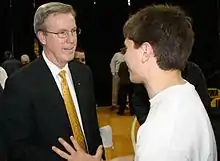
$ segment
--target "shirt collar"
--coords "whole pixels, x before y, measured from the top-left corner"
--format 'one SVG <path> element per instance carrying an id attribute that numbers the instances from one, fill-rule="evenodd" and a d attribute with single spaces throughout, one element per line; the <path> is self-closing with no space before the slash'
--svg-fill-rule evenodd
<path id="1" fill-rule="evenodd" d="M 51 71 L 54 76 L 56 76 L 63 70 L 67 71 L 65 72 L 68 73 L 68 63 L 64 66 L 65 67 L 61 69 L 58 67 L 48 59 L 43 50 L 42 54 L 43 58 Z"/>

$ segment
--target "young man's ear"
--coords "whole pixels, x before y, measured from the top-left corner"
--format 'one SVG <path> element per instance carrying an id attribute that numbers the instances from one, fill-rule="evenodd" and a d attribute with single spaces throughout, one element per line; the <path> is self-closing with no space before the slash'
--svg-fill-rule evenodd
<path id="1" fill-rule="evenodd" d="M 141 45 L 142 55 L 142 61 L 143 63 L 147 62 L 152 55 L 153 54 L 153 50 L 151 45 L 149 44 L 151 43 L 146 42 Z"/>

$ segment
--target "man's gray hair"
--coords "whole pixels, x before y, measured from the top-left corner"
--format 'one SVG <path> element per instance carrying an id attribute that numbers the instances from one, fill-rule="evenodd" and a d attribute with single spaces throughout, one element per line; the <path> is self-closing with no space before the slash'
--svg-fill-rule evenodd
<path id="1" fill-rule="evenodd" d="M 35 13 L 34 18 L 34 31 L 36 35 L 40 30 L 46 30 L 46 27 L 44 23 L 45 19 L 50 15 L 56 13 L 71 13 L 75 18 L 76 14 L 72 6 L 71 5 L 58 2 L 50 2 L 45 4 L 44 4 L 38 7 L 38 8 Z"/>

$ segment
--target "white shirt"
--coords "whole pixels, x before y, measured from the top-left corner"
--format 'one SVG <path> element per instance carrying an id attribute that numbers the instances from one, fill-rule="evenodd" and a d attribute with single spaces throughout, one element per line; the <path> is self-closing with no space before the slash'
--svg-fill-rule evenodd
<path id="1" fill-rule="evenodd" d="M 121 52 L 117 52 L 117 54 L 116 52 L 111 60 L 110 66 L 112 75 L 114 75 L 118 73 L 120 64 L 123 62 L 124 62 L 124 56 Z"/>
<path id="2" fill-rule="evenodd" d="M 62 79 L 59 75 L 60 72 L 64 70 L 66 71 L 66 77 L 68 85 L 72 98 L 77 114 L 81 127 L 82 130 L 84 135 L 85 135 L 84 133 L 84 129 L 83 129 L 81 116 L 78 103 L 74 87 L 71 74 L 67 63 L 66 66 L 62 69 L 59 68 L 49 60 L 48 59 L 45 54 L 46 53 L 42 52 L 43 59 L 44 59 L 50 70 L 58 87 L 61 94 L 63 97 L 61 85 Z"/>
<path id="3" fill-rule="evenodd" d="M 3 89 L 4 89 L 6 80 L 8 77 L 6 71 L 5 72 L 4 68 L 0 67 L 0 83 Z"/>
<path id="4" fill-rule="evenodd" d="M 193 85 L 191 85 L 188 82 L 182 85 L 177 85 L 170 87 L 159 93 L 150 100 L 151 108 L 148 116 L 144 124 L 139 128 L 137 136 L 137 141 L 136 150 L 135 161 L 217 161 L 216 143 L 212 127 L 209 118 L 205 109 Z"/>

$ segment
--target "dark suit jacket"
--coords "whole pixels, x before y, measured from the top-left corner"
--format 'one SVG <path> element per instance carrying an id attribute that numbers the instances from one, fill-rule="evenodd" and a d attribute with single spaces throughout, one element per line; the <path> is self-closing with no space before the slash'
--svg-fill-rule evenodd
<path id="1" fill-rule="evenodd" d="M 149 112 L 150 108 L 150 105 L 149 98 L 146 88 L 145 89 L 144 85 L 140 84 L 133 84 L 133 89 L 132 100 L 131 100 L 133 108 L 134 108 L 134 112 L 140 125 L 142 125 L 145 121 Z"/>
<path id="2" fill-rule="evenodd" d="M 126 62 L 122 62 L 119 67 L 118 76 L 120 77 L 119 84 L 122 85 L 126 85 L 130 84 L 130 81 L 128 68 Z"/>
<path id="3" fill-rule="evenodd" d="M 3 99 L 1 106 L 4 110 L 5 117 L 4 122 L 9 148 L 9 161 L 62 161 L 61 157 L 54 153 L 50 148 L 54 145 L 59 147 L 62 149 L 57 140 L 60 136 L 70 143 L 69 137 L 73 135 L 65 108 L 64 102 L 52 74 L 49 69 L 44 60 L 41 58 L 36 60 L 32 63 L 19 70 L 8 79 L 4 90 Z M 90 154 L 95 154 L 97 147 L 102 144 L 98 125 L 95 100 L 94 96 L 93 81 L 92 75 L 89 67 L 80 63 L 70 62 L 69 67 L 72 77 L 78 101 L 84 130 Z"/>
<path id="4" fill-rule="evenodd" d="M 6 150 L 5 139 L 4 139 L 5 137 L 3 132 L 2 131 L 1 129 L 0 136 L 0 161 L 6 161 L 7 153 L 6 155 Z M 2 107 L 0 105 L 0 126 L 3 130 L 4 129 L 3 126 L 3 119 L 4 115 L 2 111 Z M 0 103 L 1 101 L 2 96 L 3 92 L 3 89 L 0 83 Z"/>
<path id="5" fill-rule="evenodd" d="M 3 92 L 3 89 L 0 83 L 0 99 Z"/>
<path id="6" fill-rule="evenodd" d="M 210 109 L 211 103 L 210 103 L 211 101 L 209 96 L 208 89 L 206 82 L 206 79 L 202 71 L 194 62 L 188 61 L 184 70 L 182 73 L 183 78 L 184 78 L 189 82 L 194 85 L 196 90 L 200 97 L 204 105 L 207 110 Z"/>
<path id="7" fill-rule="evenodd" d="M 14 59 L 10 59 L 3 62 L 2 67 L 5 69 L 8 76 L 9 77 L 11 75 L 17 70 L 21 67 L 21 62 L 19 60 L 12 58 Z"/>

